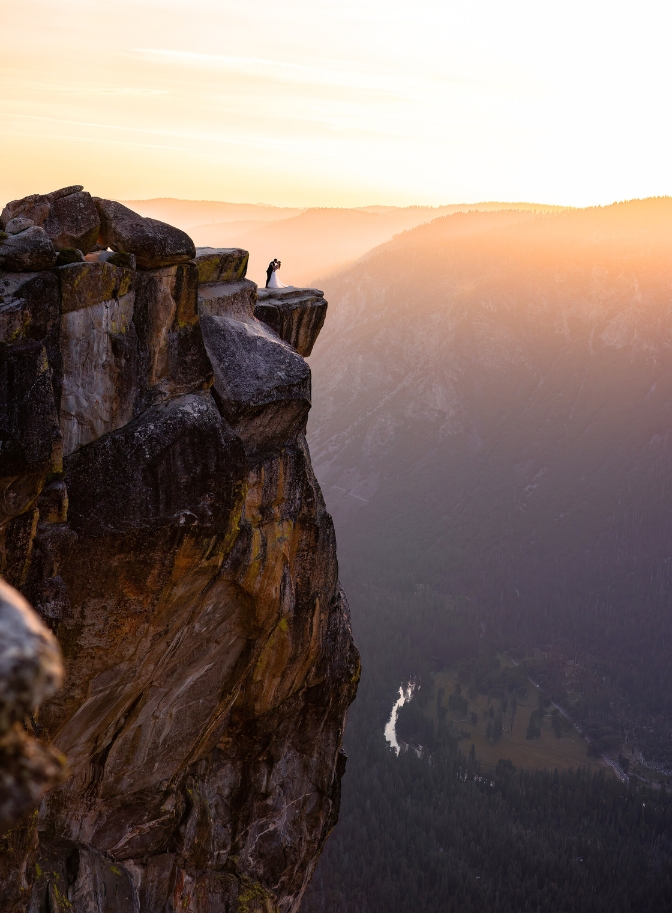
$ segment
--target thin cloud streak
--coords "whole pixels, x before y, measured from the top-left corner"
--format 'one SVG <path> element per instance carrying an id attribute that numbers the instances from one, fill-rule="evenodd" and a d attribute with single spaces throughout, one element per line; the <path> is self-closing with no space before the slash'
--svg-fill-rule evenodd
<path id="1" fill-rule="evenodd" d="M 124 55 L 136 60 L 202 70 L 222 71 L 272 82 L 310 86 L 316 91 L 323 87 L 362 90 L 405 99 L 416 98 L 418 93 L 427 92 L 438 95 L 453 87 L 458 87 L 498 92 L 521 91 L 537 94 L 540 90 L 539 84 L 531 84 L 518 75 L 498 73 L 498 78 L 486 78 L 472 73 L 462 76 L 446 73 L 421 75 L 417 73 L 400 72 L 398 67 L 355 67 L 351 61 L 330 60 L 330 67 L 314 62 L 307 64 L 297 63 L 275 58 L 247 57 L 161 48 L 133 48 Z"/>
<path id="2" fill-rule="evenodd" d="M 478 0 L 474 3 L 393 0 L 249 1 L 245 8 L 230 0 L 122 0 L 115 16 L 103 0 L 70 0 L 57 6 L 48 0 L 27 0 L 3 13 L 4 52 L 0 67 L 0 115 L 12 141 L 3 147 L 0 195 L 30 193 L 36 181 L 73 182 L 78 168 L 95 176 L 99 193 L 127 197 L 144 181 L 153 195 L 212 197 L 223 185 L 230 200 L 252 187 L 271 187 L 279 204 L 365 205 L 375 197 L 380 202 L 433 204 L 478 199 L 527 199 L 577 205 L 672 191 L 668 154 L 672 131 L 664 112 L 672 84 L 672 60 L 666 52 L 672 9 L 644 0 L 637 7 L 615 0 L 605 18 L 603 0 L 567 0 L 562 13 L 529 0 Z M 93 163 L 81 137 L 135 144 L 127 154 L 100 143 Z M 176 147 L 159 170 L 151 168 L 151 152 L 157 142 Z M 189 165 L 208 145 L 213 170 Z"/>
<path id="3" fill-rule="evenodd" d="M 198 142 L 216 143 L 225 146 L 236 146 L 290 152 L 294 155 L 309 158 L 318 152 L 322 156 L 327 156 L 338 160 L 342 155 L 342 149 L 337 149 L 325 138 L 321 142 L 313 138 L 310 147 L 306 147 L 305 138 L 285 140 L 250 134 L 242 135 L 184 132 L 152 129 L 144 127 L 134 127 L 96 122 L 70 120 L 38 115 L 5 115 L 0 112 L 0 118 L 57 124 L 63 126 L 92 128 L 107 131 L 129 132 L 149 136 L 170 137 Z M 40 136 L 46 139 L 50 137 L 78 141 L 105 142 L 151 148 L 165 148 L 199 154 L 202 150 L 195 146 L 158 145 L 154 143 L 146 143 L 83 136 L 72 132 L 57 134 L 50 132 L 19 131 L 3 128 L 3 136 Z M 208 150 L 208 155 L 212 155 L 212 150 Z M 361 160 L 366 160 L 365 156 L 361 156 Z M 356 155 L 356 148 L 352 153 Z"/>
<path id="4" fill-rule="evenodd" d="M 138 48 L 129 52 L 128 56 L 154 63 L 233 73 L 276 83 L 295 84 L 309 86 L 317 91 L 321 87 L 361 90 L 403 98 L 411 97 L 413 92 L 434 88 L 429 80 L 412 77 L 400 79 L 398 74 L 356 70 L 345 64 L 341 67 L 298 64 L 279 60 L 211 54 L 165 49 L 146 49 Z"/>

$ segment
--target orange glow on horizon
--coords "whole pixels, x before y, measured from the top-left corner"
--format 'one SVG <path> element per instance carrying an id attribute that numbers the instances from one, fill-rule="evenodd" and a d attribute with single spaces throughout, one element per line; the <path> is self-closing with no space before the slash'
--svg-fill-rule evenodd
<path id="1" fill-rule="evenodd" d="M 666 43 L 672 21 L 669 5 L 652 0 L 638 3 L 569 0 L 561 9 L 522 0 L 503 5 L 492 0 L 463 4 L 419 0 L 411 8 L 400 0 L 288 0 L 282 4 L 251 0 L 244 5 L 209 0 L 121 0 L 113 7 L 101 0 L 25 0 L 20 6 L 0 0 L 3 58 L 0 67 L 0 121 L 2 132 L 1 200 L 81 182 L 93 193 L 124 199 L 164 196 L 297 206 L 428 205 L 486 200 L 528 200 L 577 206 L 672 193 L 669 152 L 672 131 L 666 113 L 672 70 Z"/>

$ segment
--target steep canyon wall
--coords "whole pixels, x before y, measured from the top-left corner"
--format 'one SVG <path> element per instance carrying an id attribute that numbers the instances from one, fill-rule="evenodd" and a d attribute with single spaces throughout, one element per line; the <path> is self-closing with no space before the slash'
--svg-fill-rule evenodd
<path id="1" fill-rule="evenodd" d="M 241 250 L 196 249 L 184 233 L 74 188 L 9 204 L 2 213 L 0 265 L 0 572 L 28 598 L 60 642 L 66 673 L 64 688 L 42 706 L 33 721 L 36 737 L 66 754 L 70 776 L 49 792 L 35 815 L 10 831 L 0 850 L 0 885 L 5 913 L 202 913 L 295 911 L 339 808 L 344 718 L 357 688 L 359 661 L 351 636 L 347 603 L 339 584 L 333 526 L 311 467 L 305 436 L 312 380 L 305 360 L 325 319 L 326 303 L 318 290 L 260 290 L 245 278 L 248 254 Z"/>

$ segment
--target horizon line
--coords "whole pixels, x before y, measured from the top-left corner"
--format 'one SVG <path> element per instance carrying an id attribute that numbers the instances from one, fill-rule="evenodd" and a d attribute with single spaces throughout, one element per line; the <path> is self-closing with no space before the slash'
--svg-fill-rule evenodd
<path id="1" fill-rule="evenodd" d="M 672 199 L 672 194 L 660 194 L 641 197 L 633 197 L 613 200 L 609 203 L 598 203 L 579 206 L 568 204 L 537 202 L 522 200 L 480 200 L 473 202 L 464 202 L 433 204 L 414 203 L 403 205 L 379 203 L 371 203 L 353 206 L 332 206 L 315 204 L 303 206 L 299 205 L 284 205 L 260 202 L 236 202 L 228 200 L 201 199 L 165 196 L 119 199 L 124 203 L 148 203 L 166 201 L 175 202 L 216 204 L 234 206 L 250 206 L 264 208 L 297 210 L 304 212 L 311 210 L 333 210 L 354 211 L 377 208 L 394 209 L 421 209 L 434 210 L 452 207 L 481 206 L 486 205 L 540 207 L 549 209 L 568 210 L 602 209 L 627 203 Z"/>

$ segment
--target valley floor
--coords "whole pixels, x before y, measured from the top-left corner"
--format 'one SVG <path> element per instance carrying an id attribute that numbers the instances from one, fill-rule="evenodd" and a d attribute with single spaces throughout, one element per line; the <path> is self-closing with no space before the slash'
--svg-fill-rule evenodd
<path id="1" fill-rule="evenodd" d="M 564 717 L 553 725 L 553 720 L 560 714 L 551 710 L 540 720 L 540 736 L 533 738 L 526 738 L 531 715 L 539 708 L 539 689 L 530 681 L 527 694 L 517 696 L 515 704 L 510 698 L 506 703 L 506 711 L 502 713 L 502 734 L 496 741 L 492 734 L 502 704 L 481 693 L 469 699 L 466 713 L 454 712 L 444 706 L 447 711 L 446 718 L 459 736 L 460 749 L 467 755 L 473 743 L 476 757 L 483 769 L 495 768 L 500 759 L 510 760 L 515 767 L 530 770 L 566 770 L 586 767 L 590 770 L 611 769 L 602 759 L 588 758 L 587 753 L 587 741 Z M 448 696 L 454 693 L 458 684 L 458 667 L 452 667 L 435 674 L 435 691 L 428 709 L 438 724 L 437 692 L 442 687 L 446 696 L 442 704 L 447 705 Z M 513 662 L 507 657 L 500 655 L 502 666 L 513 666 Z M 473 722 L 472 714 L 476 714 L 477 722 Z M 488 738 L 488 725 L 491 733 Z"/>

